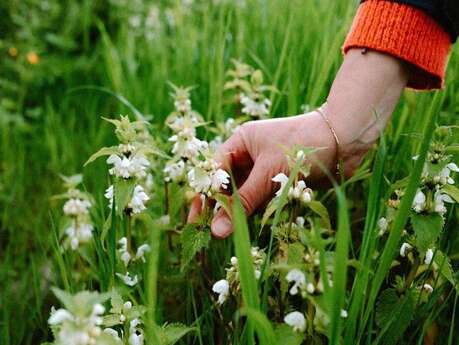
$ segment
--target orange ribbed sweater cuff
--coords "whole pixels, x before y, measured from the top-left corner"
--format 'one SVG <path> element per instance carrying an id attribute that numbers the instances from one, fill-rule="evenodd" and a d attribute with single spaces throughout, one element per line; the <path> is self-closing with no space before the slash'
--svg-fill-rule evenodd
<path id="1" fill-rule="evenodd" d="M 344 54 L 351 48 L 367 48 L 389 54 L 399 58 L 415 66 L 410 75 L 408 87 L 421 90 L 440 88 L 444 85 L 444 78 L 448 55 L 451 44 L 450 37 L 446 31 L 432 18 L 420 9 L 388 0 L 367 0 L 360 5 L 349 33 L 343 47 Z"/>

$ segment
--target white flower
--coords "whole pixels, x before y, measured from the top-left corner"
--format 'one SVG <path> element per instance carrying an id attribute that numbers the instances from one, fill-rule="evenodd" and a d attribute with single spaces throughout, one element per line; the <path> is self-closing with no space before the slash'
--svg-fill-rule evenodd
<path id="1" fill-rule="evenodd" d="M 197 167 L 193 167 L 188 173 L 188 179 L 190 187 L 195 190 L 195 192 L 199 193 L 203 193 L 206 194 L 209 190 L 212 184 L 212 179 L 208 172 L 203 169 Z"/>
<path id="2" fill-rule="evenodd" d="M 427 291 L 428 293 L 432 293 L 433 291 L 433 287 L 429 284 L 425 283 L 423 286 L 423 289 Z"/>
<path id="3" fill-rule="evenodd" d="M 138 154 L 132 156 L 128 158 L 124 155 L 120 156 L 115 154 L 113 154 L 108 157 L 107 162 L 108 164 L 112 164 L 114 166 L 109 170 L 109 174 L 126 179 L 132 177 L 142 178 L 146 176 L 146 169 L 150 164 L 144 155 Z"/>
<path id="4" fill-rule="evenodd" d="M 230 181 L 230 176 L 225 170 L 221 169 L 217 169 L 217 171 L 213 174 L 212 179 L 211 187 L 213 191 L 217 192 L 221 189 L 227 189 Z"/>
<path id="5" fill-rule="evenodd" d="M 185 170 L 185 164 L 183 160 L 179 160 L 178 162 L 168 162 L 165 167 L 163 171 L 165 176 L 164 179 L 167 182 L 173 181 L 174 182 L 178 182 L 182 180 L 184 176 Z"/>
<path id="6" fill-rule="evenodd" d="M 113 203 L 114 189 L 113 185 L 110 185 L 106 190 L 104 196 L 109 202 L 109 207 L 111 208 L 113 207 Z"/>
<path id="7" fill-rule="evenodd" d="M 146 209 L 146 207 L 144 203 L 148 201 L 150 199 L 146 193 L 144 191 L 143 187 L 139 185 L 137 185 L 134 189 L 133 193 L 133 197 L 128 205 L 128 207 L 132 209 L 132 212 L 136 214 L 141 212 Z"/>
<path id="8" fill-rule="evenodd" d="M 73 198 L 66 201 L 66 202 L 63 207 L 63 210 L 66 215 L 71 216 L 78 216 L 88 214 L 88 210 L 91 206 L 91 203 L 87 200 Z"/>
<path id="9" fill-rule="evenodd" d="M 386 218 L 385 217 L 381 217 L 378 221 L 377 223 L 379 230 L 379 231 L 378 235 L 381 236 L 387 231 L 389 224 Z"/>
<path id="10" fill-rule="evenodd" d="M 454 179 L 450 177 L 450 173 L 453 172 L 459 172 L 459 167 L 454 163 L 449 163 L 442 169 L 438 176 L 433 180 L 437 180 L 442 184 L 453 184 L 455 183 Z"/>
<path id="11" fill-rule="evenodd" d="M 282 193 L 283 190 L 288 182 L 288 178 L 284 173 L 280 173 L 278 174 L 272 178 L 272 181 L 275 182 L 280 183 L 281 185 L 278 191 L 275 193 L 276 197 L 279 197 Z"/>
<path id="12" fill-rule="evenodd" d="M 145 261 L 145 256 L 144 258 L 145 253 L 150 251 L 150 246 L 148 244 L 144 244 L 140 246 L 139 246 L 136 253 L 136 259 L 141 259 L 144 263 Z"/>
<path id="13" fill-rule="evenodd" d="M 126 267 L 127 267 L 131 259 L 131 256 L 128 250 L 127 249 L 127 239 L 126 237 L 122 237 L 118 242 L 120 244 L 121 248 L 119 249 L 118 250 L 120 254 L 120 257 Z"/>
<path id="14" fill-rule="evenodd" d="M 304 332 L 306 328 L 306 321 L 303 314 L 297 311 L 295 311 L 288 313 L 284 318 L 284 322 L 288 325 L 292 327 L 294 331 L 299 332 Z"/>
<path id="15" fill-rule="evenodd" d="M 118 341 L 121 341 L 121 339 L 118 334 L 118 333 L 115 329 L 111 328 L 106 328 L 102 331 L 105 333 L 110 335 Z"/>
<path id="16" fill-rule="evenodd" d="M 200 151 L 206 150 L 208 146 L 207 142 L 198 139 L 194 137 L 189 138 L 185 136 L 186 137 L 175 135 L 171 137 L 170 136 L 169 141 L 174 142 L 173 148 L 172 149 L 172 153 L 176 155 L 184 158 L 193 159 L 197 157 Z"/>
<path id="17" fill-rule="evenodd" d="M 297 182 L 297 183 L 294 187 L 290 187 L 288 194 L 289 198 L 292 199 L 296 199 L 302 201 L 303 203 L 307 203 L 311 201 L 312 199 L 312 193 L 311 189 L 307 188 L 305 182 L 301 180 Z"/>
<path id="18" fill-rule="evenodd" d="M 65 231 L 66 234 L 69 238 L 71 247 L 73 250 L 77 249 L 79 245 L 83 243 L 87 243 L 92 237 L 93 226 L 90 224 L 82 222 L 73 222 L 73 225 L 69 226 Z"/>
<path id="19" fill-rule="evenodd" d="M 131 277 L 129 273 L 128 271 L 125 275 L 119 274 L 121 273 L 116 273 L 117 276 L 127 285 L 131 287 L 135 286 L 138 282 L 138 276 L 136 275 L 133 277 Z"/>
<path id="20" fill-rule="evenodd" d="M 255 117 L 262 118 L 269 114 L 269 110 L 271 105 L 271 101 L 266 98 L 256 101 L 245 95 L 241 93 L 240 101 L 243 106 L 242 113 Z"/>
<path id="21" fill-rule="evenodd" d="M 66 321 L 73 321 L 74 317 L 70 312 L 65 309 L 60 309 L 56 310 L 52 310 L 48 322 L 51 325 L 57 325 L 62 323 Z"/>
<path id="22" fill-rule="evenodd" d="M 444 204 L 445 202 L 450 203 L 454 203 L 453 199 L 448 195 L 440 193 L 442 192 L 438 190 L 437 190 L 434 195 L 434 211 L 440 214 L 441 215 L 446 214 L 447 210 Z"/>
<path id="23" fill-rule="evenodd" d="M 340 315 L 342 318 L 347 318 L 348 316 L 348 312 L 346 310 L 342 309 L 341 308 Z"/>
<path id="24" fill-rule="evenodd" d="M 142 330 L 138 327 L 141 323 L 139 319 L 135 318 L 136 319 L 131 320 L 129 330 L 130 335 L 128 340 L 129 344 L 130 345 L 143 345 L 144 343 L 144 335 Z"/>
<path id="25" fill-rule="evenodd" d="M 429 248 L 426 252 L 424 261 L 426 265 L 428 265 L 432 262 L 433 256 L 433 250 Z"/>
<path id="26" fill-rule="evenodd" d="M 238 261 L 237 257 L 233 256 L 234 257 L 231 257 L 230 261 L 232 266 L 237 266 Z"/>
<path id="27" fill-rule="evenodd" d="M 229 284 L 227 280 L 223 279 L 218 281 L 213 285 L 212 290 L 214 292 L 218 294 L 218 304 L 222 305 L 225 302 L 229 295 Z"/>
<path id="28" fill-rule="evenodd" d="M 306 290 L 309 294 L 313 294 L 315 290 L 315 288 L 313 284 L 311 283 L 307 283 L 306 286 Z"/>
<path id="29" fill-rule="evenodd" d="M 306 277 L 304 273 L 301 270 L 297 269 L 291 269 L 286 276 L 286 279 L 289 283 L 294 282 L 294 283 L 289 292 L 291 295 L 295 295 L 299 292 L 298 291 L 303 289 L 306 283 Z"/>
<path id="30" fill-rule="evenodd" d="M 295 221 L 296 225 L 300 227 L 304 227 L 305 222 L 305 218 L 300 216 L 298 217 L 297 217 Z"/>
<path id="31" fill-rule="evenodd" d="M 412 246 L 408 243 L 404 242 L 401 247 L 400 250 L 400 255 L 403 257 L 405 257 L 407 253 L 411 248 L 412 250 Z"/>
<path id="32" fill-rule="evenodd" d="M 422 212 L 425 208 L 426 204 L 426 197 L 424 193 L 420 190 L 418 189 L 414 198 L 412 206 L 413 210 L 418 213 Z"/>

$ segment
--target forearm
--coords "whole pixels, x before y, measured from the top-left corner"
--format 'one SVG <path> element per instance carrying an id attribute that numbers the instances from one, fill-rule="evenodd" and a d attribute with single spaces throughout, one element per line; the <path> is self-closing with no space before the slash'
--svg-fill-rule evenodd
<path id="1" fill-rule="evenodd" d="M 361 49 L 351 49 L 346 55 L 332 86 L 326 103 L 322 108 L 335 130 L 340 142 L 339 149 L 339 158 L 345 160 L 351 157 L 363 155 L 377 139 L 389 120 L 392 113 L 399 100 L 400 96 L 408 81 L 409 68 L 407 64 L 396 58 L 385 54 L 373 51 L 367 51 L 363 54 Z"/>

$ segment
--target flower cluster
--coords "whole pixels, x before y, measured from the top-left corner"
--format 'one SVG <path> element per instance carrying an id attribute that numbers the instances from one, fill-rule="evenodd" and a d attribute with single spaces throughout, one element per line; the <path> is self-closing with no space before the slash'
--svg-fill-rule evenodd
<path id="1" fill-rule="evenodd" d="M 213 158 L 213 151 L 207 142 L 196 138 L 196 128 L 202 124 L 199 114 L 192 110 L 189 92 L 190 88 L 181 88 L 173 86 L 174 90 L 173 97 L 175 110 L 172 112 L 167 121 L 169 126 L 174 133 L 168 140 L 173 143 L 172 151 L 173 159 L 169 161 L 164 169 L 164 178 L 166 182 L 180 182 L 187 181 L 193 191 L 207 196 L 211 196 L 223 189 L 227 189 L 230 181 L 228 173 L 219 167 L 219 165 Z"/>
<path id="2" fill-rule="evenodd" d="M 226 301 L 231 293 L 234 297 L 239 293 L 240 289 L 240 281 L 239 274 L 238 261 L 237 257 L 233 256 L 230 261 L 231 265 L 230 267 L 226 269 L 226 278 L 218 281 L 213 285 L 212 290 L 214 293 L 218 294 L 218 298 L 217 302 L 221 305 Z M 263 250 L 261 250 L 257 247 L 252 247 L 251 252 L 254 268 L 254 274 L 256 279 L 260 279 L 262 271 L 262 266 L 265 260 L 266 255 Z"/>
<path id="3" fill-rule="evenodd" d="M 302 203 L 309 203 L 313 197 L 313 193 L 311 189 L 306 187 L 306 183 L 302 180 L 298 180 L 295 185 L 290 187 L 287 194 L 289 200 L 296 200 Z M 275 194 L 279 198 L 288 182 L 288 177 L 284 173 L 280 173 L 275 176 L 272 179 L 273 182 L 280 183 L 280 187 Z"/>
<path id="4" fill-rule="evenodd" d="M 232 60 L 234 66 L 234 70 L 230 70 L 226 73 L 231 79 L 225 83 L 224 88 L 226 90 L 233 90 L 235 93 L 235 103 L 240 105 L 242 113 L 251 117 L 258 118 L 265 118 L 270 114 L 271 100 L 264 95 L 265 91 L 277 91 L 273 86 L 263 85 L 263 75 L 261 70 L 254 70 L 252 67 L 237 60 Z"/>
<path id="5" fill-rule="evenodd" d="M 67 192 L 61 195 L 56 196 L 56 198 L 64 198 L 66 201 L 63 206 L 63 211 L 66 218 L 64 231 L 67 236 L 67 243 L 74 251 L 82 244 L 89 242 L 92 238 L 93 226 L 90 217 L 89 211 L 92 205 L 90 196 L 76 188 L 82 181 L 82 175 L 75 175 L 70 177 L 62 176 Z"/>

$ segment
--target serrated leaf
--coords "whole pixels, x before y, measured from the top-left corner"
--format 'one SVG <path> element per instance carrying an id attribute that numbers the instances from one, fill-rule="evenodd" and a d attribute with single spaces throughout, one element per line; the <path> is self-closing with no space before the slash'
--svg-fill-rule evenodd
<path id="1" fill-rule="evenodd" d="M 181 269 L 183 270 L 190 262 L 193 259 L 197 252 L 204 248 L 207 248 L 210 241 L 211 236 L 209 231 L 201 231 L 197 230 L 195 226 L 190 224 L 185 227 L 182 233 L 180 239 L 182 245 L 181 260 Z"/>
<path id="2" fill-rule="evenodd" d="M 435 213 L 426 215 L 422 214 L 411 214 L 411 223 L 413 227 L 415 234 L 415 240 L 416 246 L 420 252 L 425 252 L 429 248 L 433 246 L 437 240 L 443 228 L 444 223 L 443 218 L 438 214 Z"/>
<path id="3" fill-rule="evenodd" d="M 117 214 L 121 214 L 132 198 L 133 193 L 135 186 L 135 180 L 131 179 L 117 179 L 114 186 L 115 200 L 116 205 L 116 210 Z"/>
<path id="4" fill-rule="evenodd" d="M 310 201 L 307 205 L 310 209 L 318 215 L 319 215 L 324 224 L 323 224 L 327 229 L 331 229 L 330 217 L 329 216 L 328 211 L 324 205 L 320 202 L 315 200 L 311 201 Z"/>
<path id="5" fill-rule="evenodd" d="M 172 345 L 176 343 L 178 341 L 184 336 L 188 333 L 195 330 L 195 328 L 184 325 L 180 323 L 174 323 L 170 324 L 167 324 L 162 327 L 161 338 L 163 344 Z"/>
<path id="6" fill-rule="evenodd" d="M 442 187 L 442 191 L 447 194 L 451 197 L 458 203 L 459 203 L 459 189 L 453 185 L 447 184 Z"/>
<path id="7" fill-rule="evenodd" d="M 118 148 L 115 146 L 111 146 L 113 147 L 104 147 L 92 155 L 90 157 L 84 164 L 84 166 L 85 166 L 94 161 L 98 158 L 100 157 L 118 153 Z"/>
<path id="8" fill-rule="evenodd" d="M 395 289 L 387 289 L 381 293 L 377 306 L 376 313 L 376 323 L 380 326 L 381 330 L 378 335 L 379 339 L 384 339 L 384 344 L 393 345 L 397 344 L 400 337 L 404 332 L 413 318 L 416 303 L 415 299 L 410 291 L 406 291 L 405 295 L 399 297 L 397 294 Z"/>

